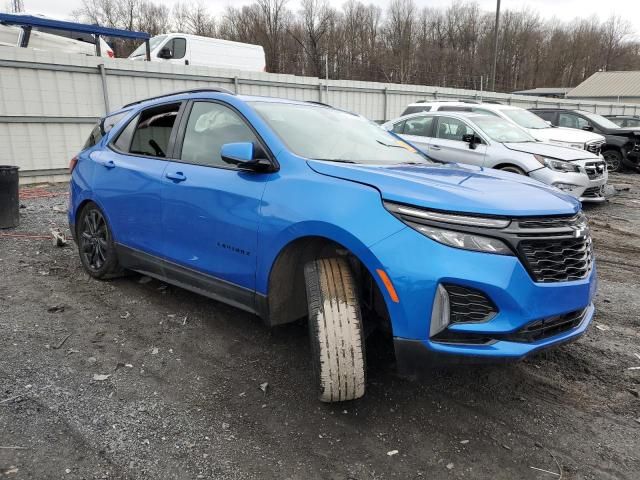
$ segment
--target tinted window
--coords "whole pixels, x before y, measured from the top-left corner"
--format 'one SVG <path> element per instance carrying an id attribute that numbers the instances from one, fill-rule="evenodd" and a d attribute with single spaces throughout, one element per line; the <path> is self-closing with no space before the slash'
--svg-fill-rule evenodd
<path id="1" fill-rule="evenodd" d="M 182 148 L 181 159 L 185 162 L 208 166 L 220 166 L 231 167 L 228 163 L 222 160 L 220 154 L 221 146 L 227 143 L 244 142 L 258 142 L 257 137 L 238 114 L 231 109 L 223 105 L 209 102 L 195 102 L 191 111 L 186 129 Z"/>
<path id="2" fill-rule="evenodd" d="M 401 115 L 402 116 L 414 113 L 424 112 L 428 112 L 430 111 L 432 107 L 430 106 L 423 106 L 420 105 L 416 106 L 410 106 L 405 109 Z"/>
<path id="3" fill-rule="evenodd" d="M 145 110 L 140 114 L 140 118 L 134 131 L 129 152 L 134 154 L 165 158 L 167 155 L 170 137 L 179 110 L 180 104 L 172 104 L 152 108 Z"/>
<path id="4" fill-rule="evenodd" d="M 139 114 L 132 119 L 124 129 L 120 133 L 117 138 L 113 145 L 116 149 L 122 152 L 129 152 L 132 137 L 139 119 Z"/>
<path id="5" fill-rule="evenodd" d="M 543 111 L 535 111 L 534 114 L 547 121 L 549 121 L 553 123 L 555 115 L 555 112 Z"/>
<path id="6" fill-rule="evenodd" d="M 428 137 L 431 136 L 431 127 L 433 123 L 433 117 L 428 117 L 419 117 L 406 120 L 404 130 L 404 134 L 411 135 Z"/>
<path id="7" fill-rule="evenodd" d="M 173 52 L 173 59 L 181 59 L 185 57 L 186 51 L 186 38 L 174 38 L 172 41 L 171 51 Z"/>
<path id="8" fill-rule="evenodd" d="M 440 117 L 438 123 L 437 138 L 450 140 L 463 141 L 462 136 L 468 134 L 472 134 L 475 132 L 463 122 L 457 119 L 448 117 Z"/>
<path id="9" fill-rule="evenodd" d="M 392 131 L 395 133 L 400 134 L 404 133 L 405 121 L 401 121 L 393 125 Z"/>
<path id="10" fill-rule="evenodd" d="M 86 149 L 91 147 L 95 145 L 119 122 L 130 112 L 122 112 L 117 114 L 108 116 L 101 120 L 95 125 L 90 134 L 82 149 Z"/>
<path id="11" fill-rule="evenodd" d="M 559 115 L 559 121 L 558 119 L 559 126 L 563 127 L 580 129 L 586 126 L 589 126 L 589 122 L 581 117 L 574 114 L 561 112 Z"/>

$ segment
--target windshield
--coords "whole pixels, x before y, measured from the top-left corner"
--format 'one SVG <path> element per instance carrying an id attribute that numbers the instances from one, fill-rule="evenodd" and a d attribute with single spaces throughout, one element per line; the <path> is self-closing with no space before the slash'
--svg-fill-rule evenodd
<path id="1" fill-rule="evenodd" d="M 350 163 L 391 165 L 396 164 L 427 164 L 432 163 L 409 145 L 374 123 L 359 116 L 335 109 L 316 105 L 264 102 L 252 102 L 252 106 L 277 134 L 294 154 L 310 159 Z"/>
<path id="2" fill-rule="evenodd" d="M 168 37 L 165 35 L 160 35 L 153 37 L 149 40 L 150 46 L 150 51 L 152 51 Z M 145 43 L 144 42 L 136 48 L 129 56 L 129 58 L 145 55 L 146 51 Z"/>
<path id="3" fill-rule="evenodd" d="M 582 112 L 580 113 L 601 127 L 606 128 L 617 129 L 621 127 L 607 118 L 597 114 L 589 112 Z"/>
<path id="4" fill-rule="evenodd" d="M 550 128 L 550 125 L 545 121 L 533 113 L 523 109 L 505 109 L 501 110 L 506 116 L 521 127 L 529 129 L 537 129 Z"/>
<path id="5" fill-rule="evenodd" d="M 489 116 L 479 116 L 473 118 L 473 122 L 479 127 L 481 131 L 494 140 L 501 143 L 532 142 L 536 140 L 527 133 L 509 122 L 501 118 Z"/>

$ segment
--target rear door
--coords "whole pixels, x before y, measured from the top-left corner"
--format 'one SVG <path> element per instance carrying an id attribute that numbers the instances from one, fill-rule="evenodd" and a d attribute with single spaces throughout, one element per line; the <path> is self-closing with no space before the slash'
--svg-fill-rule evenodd
<path id="1" fill-rule="evenodd" d="M 429 156 L 440 161 L 450 163 L 461 163 L 479 166 L 483 166 L 487 145 L 483 142 L 475 145 L 475 148 L 471 148 L 468 142 L 463 141 L 463 136 L 469 134 L 474 134 L 480 137 L 467 123 L 460 119 L 452 117 L 443 116 L 439 116 L 436 123 L 434 137 L 429 146 Z"/>
<path id="2" fill-rule="evenodd" d="M 425 115 L 410 118 L 404 121 L 396 129 L 394 125 L 394 133 L 399 133 L 401 137 L 406 139 L 423 152 L 427 154 L 429 153 L 429 143 L 431 140 L 434 120 L 432 116 Z"/>
<path id="3" fill-rule="evenodd" d="M 251 127 L 238 112 L 225 103 L 201 100 L 192 102 L 182 122 L 180 140 L 176 146 L 176 160 L 169 162 L 164 177 L 162 227 L 165 247 L 164 256 L 177 267 L 171 275 L 180 281 L 232 300 L 236 299 L 238 306 L 253 300 L 261 201 L 266 183 L 272 174 L 242 170 L 223 161 L 220 155 L 222 144 L 238 142 L 251 142 L 267 151 Z"/>
<path id="4" fill-rule="evenodd" d="M 181 111 L 182 103 L 174 102 L 153 107 L 143 110 L 130 121 L 117 135 L 108 148 L 92 153 L 91 157 L 97 164 L 93 188 L 96 199 L 105 212 L 111 225 L 116 243 L 132 249 L 160 256 L 162 249 L 161 208 L 161 191 L 163 184 L 163 174 L 168 162 L 166 153 L 170 151 L 177 119 Z"/>

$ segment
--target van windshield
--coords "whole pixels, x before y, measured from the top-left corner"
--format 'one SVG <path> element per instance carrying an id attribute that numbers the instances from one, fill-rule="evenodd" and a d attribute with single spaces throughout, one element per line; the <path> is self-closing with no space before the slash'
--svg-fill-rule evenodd
<path id="1" fill-rule="evenodd" d="M 263 102 L 252 102 L 253 107 L 294 154 L 308 159 L 348 163 L 389 165 L 406 164 L 430 164 L 431 162 L 411 146 L 374 123 L 360 116 L 332 108 L 322 106 L 285 103 Z"/>
<path id="2" fill-rule="evenodd" d="M 153 37 L 149 40 L 150 46 L 150 50 L 152 51 L 168 37 L 165 35 L 160 35 Z M 128 58 L 132 58 L 144 55 L 146 55 L 146 48 L 144 42 L 136 48 L 129 56 Z"/>

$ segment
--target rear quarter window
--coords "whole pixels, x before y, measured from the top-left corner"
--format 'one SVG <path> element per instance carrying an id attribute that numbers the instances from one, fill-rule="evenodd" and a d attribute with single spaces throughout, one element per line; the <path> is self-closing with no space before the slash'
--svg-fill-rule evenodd
<path id="1" fill-rule="evenodd" d="M 85 150 L 94 146 L 116 125 L 130 112 L 126 111 L 105 117 L 98 122 L 94 127 L 91 132 L 82 149 Z"/>
<path id="2" fill-rule="evenodd" d="M 432 107 L 430 106 L 409 106 L 402 112 L 401 116 L 402 116 L 414 113 L 423 112 L 428 112 L 430 111 Z"/>

